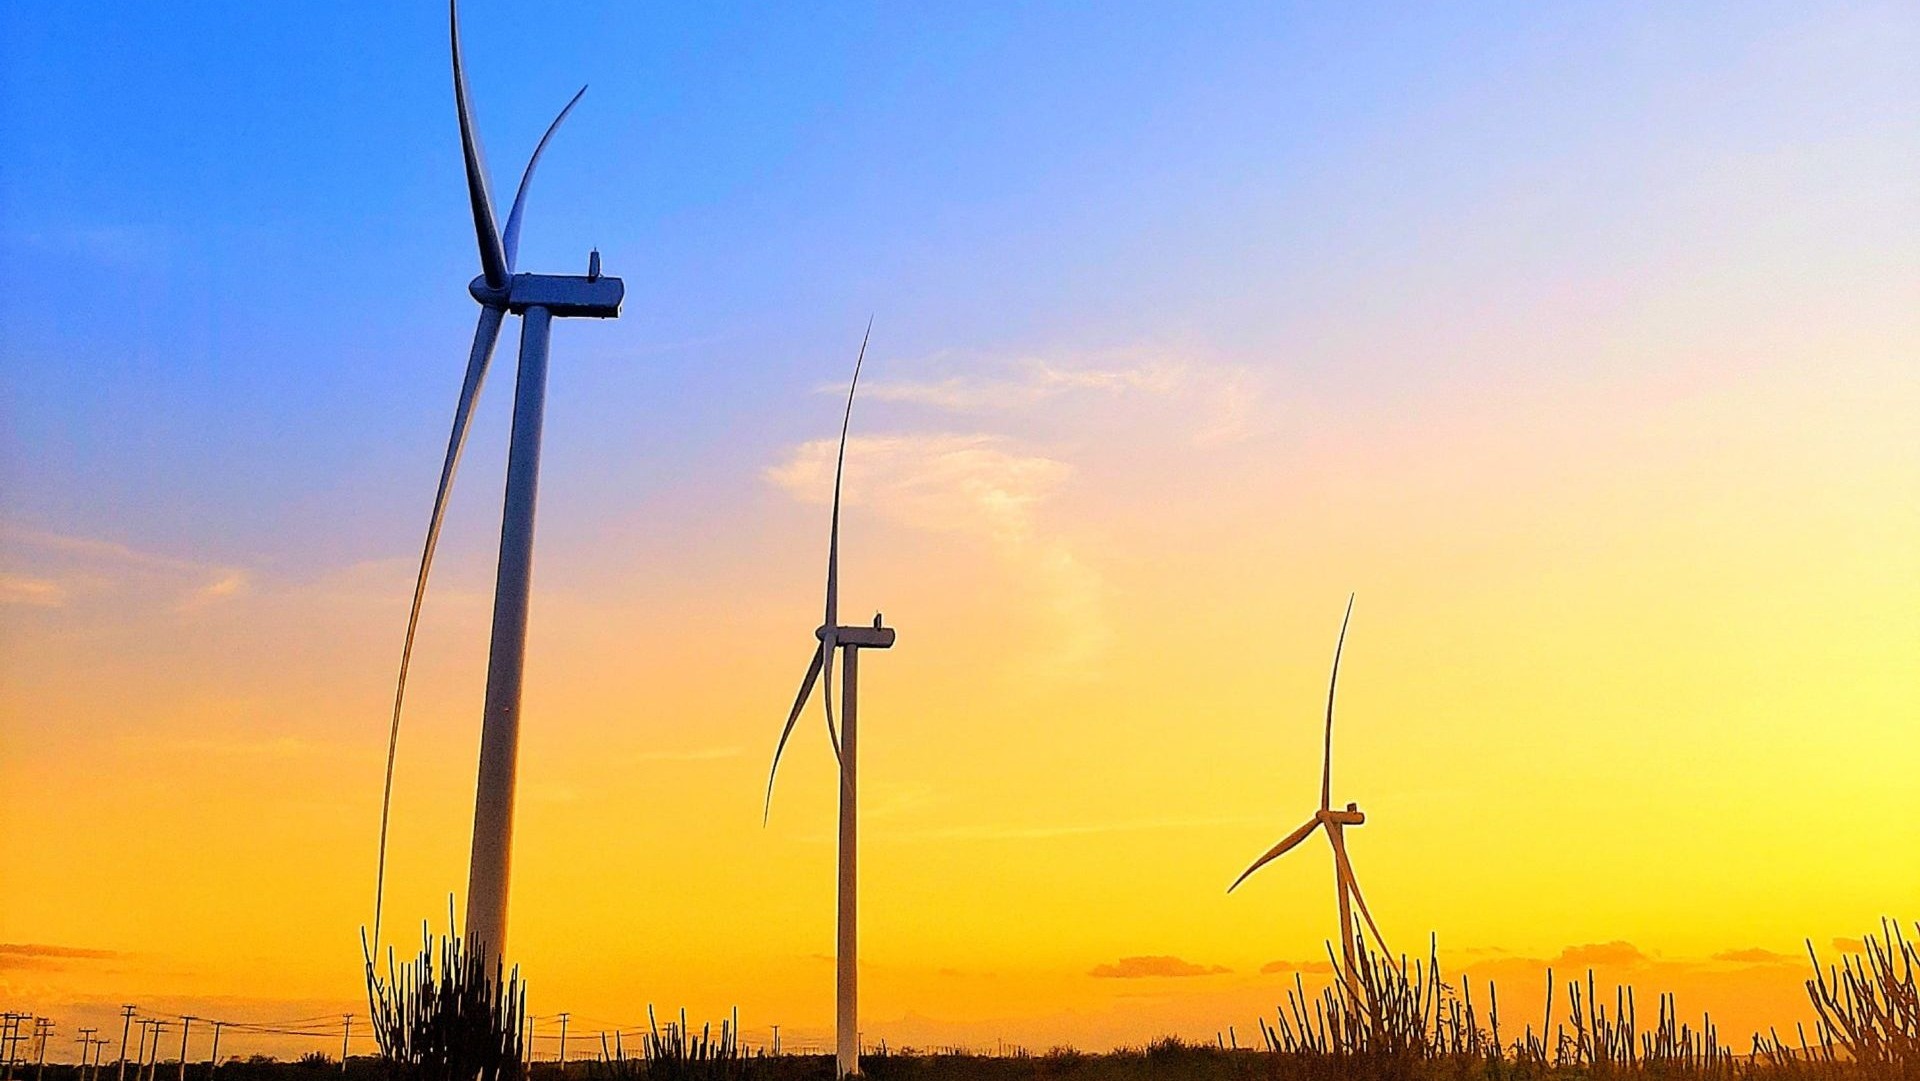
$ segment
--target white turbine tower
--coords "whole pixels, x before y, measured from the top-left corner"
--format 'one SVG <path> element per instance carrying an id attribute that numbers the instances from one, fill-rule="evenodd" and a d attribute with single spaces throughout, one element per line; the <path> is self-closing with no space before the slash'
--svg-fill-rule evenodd
<path id="1" fill-rule="evenodd" d="M 524 171 L 503 231 L 498 229 L 487 170 L 470 111 L 460 43 L 457 0 L 449 0 L 452 72 L 469 199 L 478 241 L 481 272 L 467 287 L 481 309 L 426 535 L 399 668 L 388 753 L 373 934 L 377 950 L 394 759 L 407 673 L 429 570 L 470 421 L 505 316 L 520 314 L 522 323 L 480 749 L 465 932 L 472 949 L 497 961 L 504 957 L 521 691 L 532 563 L 535 509 L 551 325 L 555 317 L 617 318 L 625 289 L 620 279 L 600 275 L 598 251 L 591 253 L 586 276 L 515 273 L 515 262 L 528 189 L 543 150 L 586 89 L 576 93 L 541 137 Z"/>
<path id="2" fill-rule="evenodd" d="M 1352 905 L 1357 905 L 1383 954 L 1387 948 L 1364 901 L 1346 850 L 1344 828 L 1365 824 L 1365 815 L 1350 801 L 1342 811 L 1331 808 L 1331 747 L 1334 699 L 1341 653 L 1353 603 L 1351 594 L 1335 650 L 1327 702 L 1322 787 L 1320 808 L 1307 822 L 1284 838 L 1256 860 L 1228 888 L 1229 893 L 1261 867 L 1300 844 L 1317 829 L 1324 827 L 1332 850 L 1344 969 L 1342 980 L 1350 993 L 1357 994 L 1355 970 L 1355 937 L 1351 911 Z"/>
<path id="3" fill-rule="evenodd" d="M 868 337 L 863 338 L 844 412 L 835 472 L 823 623 L 814 631 L 818 644 L 780 737 L 769 773 L 763 824 L 769 812 L 774 781 L 781 755 L 817 680 L 824 678 L 822 697 L 828 732 L 840 769 L 838 852 L 838 912 L 836 953 L 836 1078 L 858 1074 L 859 1037 L 857 1003 L 857 662 L 860 649 L 888 649 L 895 643 L 895 630 L 883 626 L 877 612 L 871 626 L 842 626 L 837 623 L 838 553 L 841 483 L 851 410 Z M 832 665 L 836 649 L 840 650 L 843 667 L 844 707 L 838 734 L 835 730 L 832 694 Z"/>

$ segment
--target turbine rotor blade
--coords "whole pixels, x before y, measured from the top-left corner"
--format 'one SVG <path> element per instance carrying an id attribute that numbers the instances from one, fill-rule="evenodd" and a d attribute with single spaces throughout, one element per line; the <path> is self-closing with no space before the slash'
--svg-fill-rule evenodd
<path id="1" fill-rule="evenodd" d="M 1329 830 L 1329 835 L 1333 840 L 1339 871 L 1350 893 L 1382 953 L 1390 956 L 1390 952 L 1367 906 L 1358 884 L 1340 832 Z"/>
<path id="2" fill-rule="evenodd" d="M 777 745 L 770 769 L 763 815 L 763 826 L 767 823 L 770 813 L 771 798 L 778 765 L 788 741 L 815 683 L 822 672 L 824 649 L 817 649 L 801 684 Z"/>
<path id="3" fill-rule="evenodd" d="M 1321 824 L 1320 819 L 1316 816 L 1283 839 L 1246 869 L 1229 887 L 1227 892 L 1230 893 L 1262 866 L 1284 854 L 1302 842 Z"/>
<path id="4" fill-rule="evenodd" d="M 488 286 L 496 290 L 506 288 L 510 274 L 498 231 L 484 158 L 477 133 L 472 122 L 460 42 L 457 0 L 449 0 L 454 84 L 467 183 L 480 252 L 482 274 Z"/>
<path id="5" fill-rule="evenodd" d="M 489 305 L 481 309 L 425 539 L 410 611 L 396 686 L 383 793 L 372 947 L 377 951 L 384 886 L 384 872 L 395 760 L 407 675 L 427 581 L 452 486 L 476 404 L 483 385 L 506 311 Z"/>
<path id="6" fill-rule="evenodd" d="M 837 637 L 829 631 L 822 636 L 822 653 L 826 660 L 826 669 L 822 697 L 828 734 L 837 762 L 844 766 L 844 758 L 836 725 L 833 704 L 832 668 L 837 644 Z"/>
<path id="7" fill-rule="evenodd" d="M 844 461 L 852 407 L 866 347 L 870 338 L 872 322 L 871 316 L 858 353 L 845 409 L 837 456 L 832 507 L 824 625 L 830 631 L 837 626 L 838 552 L 838 534 Z"/>
<path id="8" fill-rule="evenodd" d="M 1334 697 L 1341 654 L 1355 596 L 1351 592 L 1336 646 L 1329 686 L 1326 714 L 1321 810 L 1330 810 L 1331 744 L 1334 710 Z"/>
<path id="9" fill-rule="evenodd" d="M 520 227 L 530 184 L 541 156 L 550 140 L 587 90 L 584 85 L 558 114 L 538 143 L 525 168 L 506 222 L 503 241 L 504 263 L 507 273 L 511 274 L 515 268 Z"/>

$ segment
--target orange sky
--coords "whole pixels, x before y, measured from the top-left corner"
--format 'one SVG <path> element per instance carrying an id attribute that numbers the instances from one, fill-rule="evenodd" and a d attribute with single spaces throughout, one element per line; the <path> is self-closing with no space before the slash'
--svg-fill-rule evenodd
<path id="1" fill-rule="evenodd" d="M 1536 1016 L 1545 967 L 1674 992 L 1733 1038 L 1803 1016 L 1804 951 L 1920 915 L 1920 334 L 1912 12 L 1647 11 L 1611 19 L 1547 8 L 1507 25 L 1371 27 L 1254 6 L 1244 34 L 1116 20 L 1094 36 L 1060 13 L 941 29 L 931 9 L 880 8 L 879 26 L 810 19 L 825 55 L 882 69 L 803 68 L 766 27 L 539 26 L 539 49 L 490 30 L 483 105 L 518 100 L 508 46 L 580 78 L 759 79 L 716 91 L 616 83 L 596 154 L 555 162 L 534 260 L 588 236 L 630 280 L 626 316 L 555 331 L 525 698 L 511 932 L 539 1016 L 571 1010 L 585 1033 L 662 1008 L 818 1040 L 832 1016 L 834 784 L 817 711 L 797 731 L 764 829 L 765 772 L 820 614 L 833 434 L 860 325 L 878 313 L 848 454 L 841 607 L 849 623 L 883 609 L 899 646 L 862 664 L 862 1009 L 869 1040 L 1095 1046 L 1254 1026 L 1335 931 L 1327 853 L 1309 845 L 1226 896 L 1232 877 L 1314 808 L 1326 671 L 1347 594 L 1358 593 L 1342 671 L 1332 795 L 1369 815 L 1348 837 L 1359 880 L 1389 942 L 1501 980 L 1508 1029 Z M 275 1022 L 364 1011 L 357 930 L 370 916 L 387 714 L 415 565 L 469 331 L 469 246 L 438 11 L 364 47 L 415 65 L 352 138 L 372 148 L 286 190 L 249 170 L 318 169 L 306 147 L 195 145 L 194 78 L 138 84 L 167 103 L 106 148 L 155 167 L 105 168 L 57 140 L 123 115 L 123 103 L 61 94 L 66 74 L 175 56 L 118 23 L 9 100 L 48 148 L 0 180 L 0 317 L 0 1006 L 108 1028 L 119 1007 Z M 405 945 L 464 887 L 512 370 L 508 337 L 478 415 L 423 614 L 397 771 L 386 936 Z M 321 232 L 358 260 L 323 306 L 254 292 L 312 271 L 288 238 Z M 209 78 L 239 79 L 309 32 L 188 35 Z M 329 76 L 285 99 L 342 125 L 362 81 Z M 338 1049 L 324 1036 L 235 1035 L 223 1051 Z M 116 187 L 104 226 L 80 214 L 106 182 L 179 184 L 178 198 Z M 84 276 L 99 291 L 79 310 L 33 298 Z M 279 139 L 277 114 L 203 135 Z M 620 52 L 642 36 L 689 66 Z"/>
<path id="2" fill-rule="evenodd" d="M 1370 813 L 1351 846 L 1371 903 L 1396 949 L 1438 933 L 1450 963 L 1514 976 L 1514 1004 L 1536 999 L 1539 964 L 1602 942 L 1603 976 L 1681 992 L 1686 1009 L 1714 1008 L 1728 1032 L 1797 1015 L 1802 939 L 1857 935 L 1916 893 L 1913 700 L 1916 517 L 1907 419 L 1920 397 L 1907 364 L 1743 372 L 1710 356 L 1568 390 L 1518 377 L 1396 410 L 1344 413 L 1325 387 L 1277 388 L 1255 368 L 1174 350 L 1117 357 L 967 361 L 953 385 L 880 357 L 849 456 L 845 605 L 883 603 L 901 646 L 865 664 L 863 946 L 870 1032 L 893 1039 L 1103 1043 L 1251 1023 L 1289 977 L 1262 967 L 1321 958 L 1333 918 L 1325 853 L 1306 847 L 1226 898 L 1231 876 L 1313 807 L 1322 685 L 1345 588 L 1359 592 L 1343 675 L 1333 795 Z M 123 1000 L 177 1012 L 290 1017 L 354 1008 L 357 926 L 368 917 L 383 707 L 409 571 L 403 539 L 391 559 L 301 575 L 8 526 L 11 573 L 60 592 L 6 607 L 8 881 L 0 942 L 108 952 L 103 957 L 1 956 L 8 1002 L 64 1016 Z M 729 485 L 725 535 L 703 503 L 640 509 L 606 542 L 555 528 L 543 537 L 529 672 L 513 917 L 515 951 L 535 976 L 534 1010 L 630 1021 L 650 1003 L 819 1031 L 830 1007 L 832 783 L 816 717 L 801 728 L 767 829 L 757 821 L 766 761 L 810 639 L 829 447 L 809 442 Z M 389 935 L 443 912 L 463 874 L 485 630 L 489 513 L 478 496 L 457 506 L 424 633 L 398 782 Z M 959 397 L 975 430 L 914 428 L 932 386 Z M 1180 958 L 1200 976 L 1092 976 L 1136 956 Z M 830 426 L 831 393 L 807 403 Z"/>

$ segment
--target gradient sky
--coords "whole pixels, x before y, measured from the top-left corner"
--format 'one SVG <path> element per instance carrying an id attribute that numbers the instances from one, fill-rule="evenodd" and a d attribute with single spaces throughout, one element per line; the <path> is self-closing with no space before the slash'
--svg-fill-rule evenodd
<path id="1" fill-rule="evenodd" d="M 901 645 L 863 666 L 863 1012 L 870 1039 L 1104 1044 L 1253 1024 L 1333 929 L 1327 856 L 1306 848 L 1225 898 L 1232 876 L 1313 808 L 1325 671 L 1346 593 L 1359 593 L 1342 681 L 1334 797 L 1369 811 L 1352 855 L 1388 939 L 1537 991 L 1545 963 L 1674 991 L 1736 1033 L 1797 1016 L 1802 950 L 1920 911 L 1920 438 L 1920 17 L 1910 5 L 1511 5 L 1438 13 L 1343 5 L 851 6 L 743 12 L 582 3 L 565 20 L 512 25 L 516 4 L 468 0 L 465 39 L 478 119 L 503 194 L 546 121 L 582 81 L 593 87 L 543 162 L 523 238 L 522 268 L 579 273 L 591 245 L 628 284 L 623 318 L 556 328 L 541 498 L 513 897 L 514 950 L 534 976 L 533 1011 L 631 1023 L 651 1003 L 819 1037 L 831 1020 L 832 784 L 818 719 L 800 729 L 768 828 L 758 821 L 765 767 L 818 620 L 833 428 L 861 326 L 877 320 L 849 460 L 843 606 L 885 611 Z M 356 929 L 369 918 L 387 712 L 412 575 L 475 312 L 464 285 L 476 270 L 438 5 L 8 5 L 0 26 L 0 1000 L 85 1025 L 118 1006 L 265 1020 L 361 1010 Z M 507 335 L 470 444 L 425 612 L 399 766 L 388 935 L 404 942 L 463 885 L 512 369 Z"/>

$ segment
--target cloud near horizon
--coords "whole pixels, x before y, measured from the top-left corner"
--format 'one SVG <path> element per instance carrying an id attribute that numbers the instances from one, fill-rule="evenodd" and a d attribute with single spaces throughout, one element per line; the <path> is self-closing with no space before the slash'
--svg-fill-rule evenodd
<path id="1" fill-rule="evenodd" d="M 1555 960 L 1555 965 L 1591 966 L 1596 967 L 1629 967 L 1651 960 L 1648 956 L 1636 946 L 1623 940 L 1614 940 L 1609 942 L 1566 947 Z"/>
<path id="2" fill-rule="evenodd" d="M 1800 960 L 1793 956 L 1758 947 L 1752 947 L 1723 951 L 1712 955 L 1711 960 L 1719 962 L 1778 965 L 1785 964 L 1797 964 Z"/>
<path id="3" fill-rule="evenodd" d="M 0 943 L 0 970 L 14 969 L 57 970 L 69 967 L 66 962 L 79 961 L 112 960 L 124 956 L 118 951 L 103 949 L 27 943 L 15 944 Z"/>
<path id="4" fill-rule="evenodd" d="M 1231 973 L 1232 969 L 1217 965 L 1209 966 L 1197 964 L 1169 955 L 1123 957 L 1116 963 L 1097 965 L 1087 973 L 1090 977 L 1123 979 L 1193 977 Z"/>
<path id="5" fill-rule="evenodd" d="M 1330 961 L 1309 961 L 1299 962 L 1284 960 L 1276 960 L 1264 964 L 1259 970 L 1261 974 L 1269 974 L 1295 972 L 1307 974 L 1332 974 L 1333 967 Z"/>

